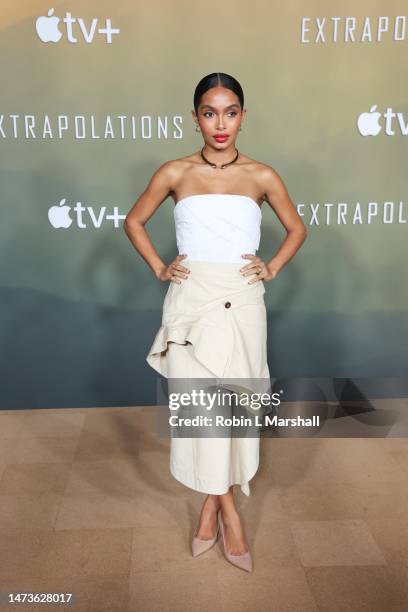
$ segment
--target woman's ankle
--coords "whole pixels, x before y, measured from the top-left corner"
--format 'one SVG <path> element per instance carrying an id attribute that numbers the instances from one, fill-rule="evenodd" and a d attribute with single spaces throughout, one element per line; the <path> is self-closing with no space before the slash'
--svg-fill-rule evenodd
<path id="1" fill-rule="evenodd" d="M 221 508 L 221 512 L 223 521 L 228 524 L 229 522 L 237 520 L 237 519 L 240 520 L 240 516 L 238 511 L 234 506 L 230 507 L 225 508 L 225 507 Z"/>
<path id="2" fill-rule="evenodd" d="M 204 502 L 204 504 L 207 504 L 215 509 L 219 509 L 221 504 L 220 503 L 219 497 L 216 495 L 208 494 Z"/>

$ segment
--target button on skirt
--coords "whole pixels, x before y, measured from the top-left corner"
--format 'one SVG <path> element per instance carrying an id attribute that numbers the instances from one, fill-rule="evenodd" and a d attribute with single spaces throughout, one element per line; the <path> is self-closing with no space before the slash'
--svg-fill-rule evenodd
<path id="1" fill-rule="evenodd" d="M 151 367 L 168 379 L 169 394 L 176 383 L 176 379 L 216 378 L 218 382 L 227 387 L 230 380 L 245 379 L 245 387 L 255 391 L 269 391 L 270 375 L 267 360 L 267 318 L 264 300 L 265 286 L 262 280 L 248 285 L 253 276 L 243 276 L 239 270 L 250 261 L 243 259 L 243 263 L 190 261 L 186 258 L 181 263 L 191 270 L 187 279 L 181 279 L 181 284 L 170 282 L 163 304 L 162 320 L 146 359 Z M 259 434 L 248 437 L 176 437 L 172 433 L 170 451 L 170 471 L 176 479 L 192 489 L 209 494 L 226 494 L 231 485 L 238 484 L 244 494 L 250 495 L 249 482 L 259 467 Z"/>

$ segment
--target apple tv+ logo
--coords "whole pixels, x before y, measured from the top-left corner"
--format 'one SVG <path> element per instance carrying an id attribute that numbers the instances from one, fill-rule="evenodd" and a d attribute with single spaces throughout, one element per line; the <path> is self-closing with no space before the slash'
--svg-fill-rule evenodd
<path id="1" fill-rule="evenodd" d="M 112 28 L 112 24 L 110 19 L 105 19 L 105 27 L 96 29 L 98 22 L 98 18 L 93 18 L 91 25 L 88 31 L 82 18 L 74 18 L 68 11 L 62 21 L 65 25 L 66 38 L 69 43 L 77 43 L 78 41 L 74 34 L 74 26 L 77 22 L 79 26 L 79 31 L 77 27 L 75 33 L 80 32 L 84 41 L 89 44 L 94 40 L 95 29 L 99 35 L 104 35 L 108 44 L 112 44 L 112 35 L 121 33 L 119 28 Z M 59 28 L 59 23 L 61 20 L 58 16 L 53 16 L 54 8 L 50 8 L 48 12 L 47 16 L 38 17 L 36 21 L 36 32 L 41 41 L 47 43 L 51 42 L 56 43 L 60 41 L 63 35 Z"/>
<path id="2" fill-rule="evenodd" d="M 357 127 L 361 135 L 366 136 L 376 136 L 381 132 L 382 128 L 379 118 L 384 117 L 385 121 L 385 126 L 384 133 L 389 136 L 395 135 L 396 133 L 393 129 L 393 120 L 396 116 L 398 122 L 399 132 L 403 135 L 408 135 L 408 124 L 405 122 L 403 113 L 399 112 L 393 112 L 392 108 L 388 107 L 385 113 L 377 112 L 377 105 L 373 105 L 368 112 L 364 112 L 359 115 L 357 119 Z"/>
<path id="3" fill-rule="evenodd" d="M 84 207 L 81 202 L 77 202 L 75 206 L 71 208 L 70 206 L 65 204 L 67 198 L 63 198 L 58 204 L 49 208 L 48 213 L 48 218 L 51 225 L 57 229 L 66 229 L 70 228 L 73 222 L 76 221 L 76 227 L 82 229 L 86 229 L 90 226 L 99 229 L 104 221 L 111 221 L 115 228 L 120 228 L 119 222 L 125 219 L 126 215 L 119 214 L 118 206 L 113 206 L 113 214 L 106 214 L 106 207 L 102 206 L 96 215 L 92 206 Z M 73 219 L 70 215 L 72 209 L 75 218 Z M 88 217 L 89 225 L 85 222 Z M 87 213 L 86 217 L 83 213 Z"/>

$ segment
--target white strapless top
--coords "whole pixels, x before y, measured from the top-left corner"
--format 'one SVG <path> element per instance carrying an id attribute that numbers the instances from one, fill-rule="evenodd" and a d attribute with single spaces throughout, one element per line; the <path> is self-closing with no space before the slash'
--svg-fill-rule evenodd
<path id="1" fill-rule="evenodd" d="M 255 254 L 260 244 L 262 214 L 261 209 L 255 200 L 247 196 L 231 194 L 196 194 L 181 199 L 174 207 L 174 214 L 177 245 L 179 254 L 186 254 L 189 260 L 247 263 L 250 261 L 240 256 L 244 254 Z"/>

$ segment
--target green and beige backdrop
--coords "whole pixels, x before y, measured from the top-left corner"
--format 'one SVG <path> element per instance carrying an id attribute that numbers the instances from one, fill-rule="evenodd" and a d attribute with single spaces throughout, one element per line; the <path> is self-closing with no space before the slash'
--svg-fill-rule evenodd
<path id="1" fill-rule="evenodd" d="M 161 163 L 197 151 L 202 142 L 191 119 L 193 91 L 201 76 L 218 70 L 234 75 L 244 87 L 247 117 L 237 144 L 241 151 L 276 168 L 310 231 L 306 243 L 274 282 L 266 283 L 269 364 L 272 378 L 313 378 L 369 381 L 396 380 L 386 391 L 392 395 L 407 375 L 407 137 L 408 109 L 406 79 L 407 28 L 404 2 L 275 2 L 258 0 L 191 3 L 179 0 L 139 2 L 15 2 L 4 0 L 1 7 L 1 244 L 1 314 L 2 378 L 1 409 L 155 404 L 156 376 L 144 359 L 160 323 L 162 301 L 168 285 L 157 280 L 130 243 L 122 227 L 124 217 Z M 173 203 L 169 197 L 145 227 L 163 259 L 168 262 L 177 254 L 173 223 Z M 271 208 L 264 204 L 260 256 L 270 259 L 286 234 Z M 58 227 L 64 205 L 68 227 Z M 59 18 L 59 35 L 51 20 Z"/>

